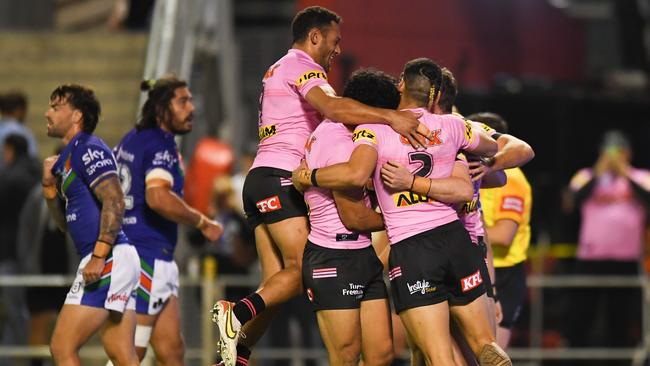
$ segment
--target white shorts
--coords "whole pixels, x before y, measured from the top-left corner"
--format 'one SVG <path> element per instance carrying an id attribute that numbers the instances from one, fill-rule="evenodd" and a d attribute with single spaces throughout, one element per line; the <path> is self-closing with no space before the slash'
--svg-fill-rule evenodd
<path id="1" fill-rule="evenodd" d="M 119 244 L 114 247 L 107 260 L 100 280 L 96 282 L 86 285 L 81 272 L 91 258 L 91 254 L 86 255 L 80 262 L 76 277 L 66 297 L 65 304 L 74 304 L 102 308 L 119 312 L 135 309 L 135 294 L 139 281 L 139 258 L 137 252 L 131 244 Z"/>
<path id="2" fill-rule="evenodd" d="M 177 265 L 174 261 L 168 261 L 147 257 L 140 257 L 140 284 L 137 290 L 136 307 L 136 312 L 139 314 L 156 315 L 163 309 L 164 305 L 171 296 L 178 297 L 179 277 L 179 271 Z"/>

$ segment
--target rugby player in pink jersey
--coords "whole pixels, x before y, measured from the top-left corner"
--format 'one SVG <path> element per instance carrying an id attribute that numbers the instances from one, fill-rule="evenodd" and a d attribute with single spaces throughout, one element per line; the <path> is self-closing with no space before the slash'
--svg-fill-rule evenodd
<path id="1" fill-rule="evenodd" d="M 292 22 L 293 44 L 287 54 L 269 68 L 263 79 L 263 90 L 260 97 L 259 130 L 260 143 L 256 158 L 244 184 L 243 195 L 244 207 L 248 220 L 254 230 L 262 271 L 262 283 L 258 291 L 234 304 L 226 301 L 215 303 L 213 320 L 218 324 L 220 334 L 219 349 L 226 366 L 245 364 L 250 353 L 249 349 L 262 335 L 272 316 L 274 307 L 297 295 L 302 291 L 301 274 L 301 260 L 308 234 L 307 211 L 302 195 L 291 185 L 291 171 L 297 167 L 304 156 L 304 146 L 310 134 L 324 117 L 352 125 L 364 123 L 382 123 L 388 125 L 416 146 L 422 145 L 429 132 L 417 119 L 417 113 L 370 107 L 349 98 L 337 97 L 326 79 L 332 59 L 340 53 L 340 16 L 322 7 L 309 7 L 298 13 Z M 243 345 L 237 347 L 241 328 L 251 320 L 242 330 L 248 336 L 242 340 Z"/>
<path id="2" fill-rule="evenodd" d="M 480 205 L 479 189 L 497 187 L 505 185 L 505 176 L 502 170 L 523 165 L 534 157 L 534 153 L 531 147 L 525 142 L 511 135 L 498 133 L 487 125 L 475 121 L 472 116 L 467 117 L 475 127 L 484 129 L 499 143 L 499 150 L 493 158 L 483 160 L 475 158 L 469 163 L 472 167 L 474 192 L 472 200 L 462 205 L 459 211 L 459 216 L 474 243 L 484 256 L 486 265 L 482 269 L 483 278 L 490 283 L 486 288 L 489 297 L 496 299 L 493 292 L 493 285 L 495 281 L 495 272 L 492 260 L 491 247 L 485 243 L 485 232 Z M 413 175 L 404 166 L 394 162 L 386 162 L 382 168 L 382 177 L 387 185 L 395 189 L 407 189 L 412 186 L 414 193 L 427 195 L 428 184 L 427 180 Z M 433 107 L 433 112 L 440 115 L 451 114 L 457 94 L 457 83 L 451 71 L 444 67 L 442 71 L 443 79 L 441 87 L 441 97 Z M 501 307 L 497 305 L 495 316 L 490 316 L 494 331 L 498 330 L 496 325 L 502 321 Z M 416 351 L 412 353 L 414 359 L 421 360 L 421 356 Z M 415 184 L 416 179 L 422 181 Z M 467 359 L 471 365 L 473 360 Z M 482 121 L 477 117 L 476 121 Z M 456 336 L 456 341 L 460 341 Z"/>
<path id="3" fill-rule="evenodd" d="M 389 365 L 393 358 L 393 352 L 390 311 L 387 292 L 383 279 L 383 267 L 371 245 L 370 231 L 384 230 L 383 218 L 370 207 L 370 201 L 364 189 L 337 191 L 313 187 L 306 191 L 304 197 L 310 209 L 309 219 L 311 228 L 303 257 L 302 275 L 305 291 L 315 310 L 322 337 L 328 351 L 329 364 L 335 366 L 350 366 L 359 364 L 359 356 L 363 353 L 363 365 Z M 325 119 L 312 133 L 306 145 L 306 162 L 310 167 L 319 168 L 342 162 L 347 162 L 354 148 L 352 139 L 353 127 Z M 373 70 L 362 70 L 354 73 L 346 84 L 343 95 L 372 106 L 395 109 L 399 103 L 400 98 L 395 79 L 379 71 Z"/>
<path id="4" fill-rule="evenodd" d="M 511 365 L 509 358 L 497 344 L 488 319 L 488 304 L 480 269 L 482 259 L 478 251 L 472 249 L 473 245 L 453 206 L 409 191 L 394 191 L 381 182 L 380 169 L 383 163 L 390 159 L 412 168 L 419 177 L 445 178 L 450 176 L 460 149 L 484 156 L 490 156 L 497 152 L 497 143 L 481 130 L 473 128 L 471 124 L 454 115 L 435 115 L 428 112 L 436 101 L 442 77 L 440 69 L 432 60 L 420 58 L 406 63 L 399 87 L 402 96 L 399 107 L 423 113 L 421 120 L 432 131 L 424 151 L 416 151 L 398 135 L 381 125 L 362 125 L 357 127 L 353 136 L 356 146 L 348 162 L 314 170 L 297 169 L 291 178 L 299 189 L 313 186 L 338 190 L 363 186 L 371 175 L 384 218 L 391 247 L 389 262 L 392 295 L 396 310 L 414 342 L 422 351 L 427 365 L 452 365 L 453 361 L 449 331 L 449 313 L 459 322 L 472 350 L 482 365 Z M 431 191 L 437 191 L 436 179 L 431 179 Z"/>

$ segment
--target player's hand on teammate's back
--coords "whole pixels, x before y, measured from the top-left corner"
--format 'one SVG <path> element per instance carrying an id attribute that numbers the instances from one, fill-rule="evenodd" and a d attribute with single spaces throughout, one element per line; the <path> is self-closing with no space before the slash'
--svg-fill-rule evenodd
<path id="1" fill-rule="evenodd" d="M 104 268 L 105 264 L 105 259 L 93 256 L 91 258 L 82 271 L 82 275 L 84 280 L 86 284 L 89 284 L 97 281 L 101 279 L 102 272 Z"/>
<path id="2" fill-rule="evenodd" d="M 422 125 L 418 119 L 423 115 L 420 113 L 415 113 L 408 111 L 391 111 L 389 118 L 391 122 L 390 126 L 395 131 L 407 139 L 413 147 L 417 149 L 426 146 L 426 138 L 430 135 L 431 131 L 423 124 Z"/>
<path id="3" fill-rule="evenodd" d="M 224 231 L 223 226 L 219 222 L 212 220 L 206 220 L 206 224 L 201 228 L 201 232 L 208 241 L 213 242 L 218 240 L 222 235 Z"/>
<path id="4" fill-rule="evenodd" d="M 395 161 L 388 161 L 384 163 L 380 171 L 382 180 L 386 186 L 398 191 L 409 190 L 411 189 L 413 183 L 414 177 L 408 169 L 404 166 Z"/>
<path id="5" fill-rule="evenodd" d="M 51 186 L 56 184 L 56 177 L 51 173 L 52 168 L 58 159 L 58 155 L 54 155 L 46 158 L 43 163 L 42 185 L 47 186 Z"/>

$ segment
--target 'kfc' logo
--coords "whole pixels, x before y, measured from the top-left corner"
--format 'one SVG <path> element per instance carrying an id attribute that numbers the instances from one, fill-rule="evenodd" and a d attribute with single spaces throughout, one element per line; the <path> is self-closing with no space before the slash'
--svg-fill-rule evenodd
<path id="1" fill-rule="evenodd" d="M 278 196 L 277 195 L 257 202 L 256 205 L 260 212 L 262 213 L 266 213 L 270 212 L 275 211 L 282 208 L 280 201 Z"/>
<path id="2" fill-rule="evenodd" d="M 461 283 L 462 291 L 466 292 L 473 289 L 483 282 L 479 269 L 473 274 L 471 275 L 461 279 Z"/>

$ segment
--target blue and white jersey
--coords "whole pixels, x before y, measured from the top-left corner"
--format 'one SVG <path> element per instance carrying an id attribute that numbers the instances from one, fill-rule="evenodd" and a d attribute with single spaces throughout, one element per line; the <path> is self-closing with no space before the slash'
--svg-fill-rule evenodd
<path id="1" fill-rule="evenodd" d="M 100 231 L 101 209 L 101 203 L 93 193 L 94 187 L 106 178 L 117 174 L 117 165 L 110 149 L 105 142 L 96 136 L 80 131 L 67 145 L 52 168 L 52 173 L 58 178 L 60 191 L 65 199 L 66 205 L 65 211 L 67 227 L 76 247 L 78 253 L 82 258 L 92 252 Z M 124 232 L 120 231 L 116 238 L 115 244 L 127 244 L 128 240 Z"/>
<path id="2" fill-rule="evenodd" d="M 120 180 L 125 195 L 126 211 L 122 226 L 141 257 L 157 258 L 169 261 L 173 259 L 173 254 L 177 240 L 178 224 L 166 219 L 147 206 L 145 194 L 147 179 L 163 179 L 169 181 L 172 185 L 172 191 L 183 198 L 184 175 L 182 159 L 179 153 L 172 133 L 166 132 L 158 127 L 139 130 L 134 129 L 127 133 L 114 150 L 117 161 Z"/>

